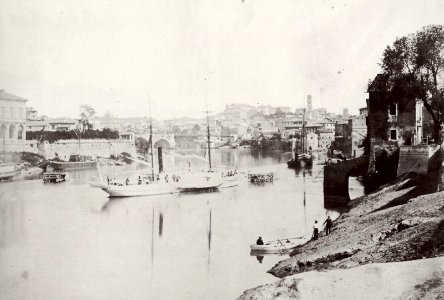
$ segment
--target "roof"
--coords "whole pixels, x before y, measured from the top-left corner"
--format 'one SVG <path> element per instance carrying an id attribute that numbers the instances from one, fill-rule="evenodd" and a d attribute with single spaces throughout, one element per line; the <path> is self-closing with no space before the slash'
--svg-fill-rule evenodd
<path id="1" fill-rule="evenodd" d="M 328 118 L 324 118 L 318 123 L 324 124 L 328 124 L 333 123 L 333 124 L 336 122 Z"/>
<path id="2" fill-rule="evenodd" d="M 318 129 L 318 133 L 334 133 L 334 131 L 330 129 Z"/>
<path id="3" fill-rule="evenodd" d="M 48 123 L 52 124 L 56 123 L 63 124 L 77 124 L 79 121 L 75 119 L 61 118 L 59 119 L 50 119 L 49 118 Z"/>
<path id="4" fill-rule="evenodd" d="M 0 90 L 0 100 L 18 101 L 24 102 L 28 101 L 26 99 L 22 98 L 6 92 L 4 90 Z"/>
<path id="5" fill-rule="evenodd" d="M 26 122 L 26 126 L 44 126 L 48 125 L 48 121 L 44 120 L 27 120 Z"/>

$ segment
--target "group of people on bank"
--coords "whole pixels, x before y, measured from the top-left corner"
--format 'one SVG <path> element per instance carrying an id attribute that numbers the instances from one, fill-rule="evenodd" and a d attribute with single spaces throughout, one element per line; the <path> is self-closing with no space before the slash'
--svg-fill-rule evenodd
<path id="1" fill-rule="evenodd" d="M 333 225 L 333 222 L 329 215 L 322 225 L 325 225 L 325 234 L 330 236 Z M 319 224 L 317 220 L 315 220 L 315 222 L 313 226 L 312 240 L 318 240 L 319 236 L 319 231 L 320 229 Z M 256 245 L 264 245 L 264 243 L 261 236 L 260 238 L 260 235 L 256 242 Z"/>
<path id="2" fill-rule="evenodd" d="M 325 231 L 326 235 L 329 235 L 333 226 L 333 222 L 330 217 L 329 215 L 325 221 L 324 221 L 323 225 L 325 225 Z M 319 237 L 319 224 L 317 220 L 315 220 L 315 222 L 313 226 L 313 231 L 312 238 L 313 240 L 317 240 Z"/>

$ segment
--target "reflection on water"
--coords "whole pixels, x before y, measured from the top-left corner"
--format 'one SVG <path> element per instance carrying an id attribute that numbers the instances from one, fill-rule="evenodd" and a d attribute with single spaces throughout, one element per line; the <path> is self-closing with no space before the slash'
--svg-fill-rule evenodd
<path id="1" fill-rule="evenodd" d="M 162 237 L 163 227 L 163 215 L 160 211 L 159 216 L 159 237 Z"/>
<path id="2" fill-rule="evenodd" d="M 127 198 L 108 199 L 106 193 L 87 184 L 93 176 L 98 176 L 96 170 L 73 172 L 69 182 L 45 185 L 39 180 L 3 183 L 0 192 L 0 299 L 58 299 L 65 298 L 88 299 L 234 299 L 246 289 L 266 283 L 274 278 L 265 272 L 285 256 L 276 255 L 250 256 L 250 246 L 259 235 L 267 240 L 311 234 L 311 225 L 315 219 L 322 220 L 328 215 L 335 219 L 338 212 L 324 210 L 322 181 L 314 178 L 320 171 L 322 166 L 314 165 L 312 170 L 289 170 L 285 164 L 291 153 L 225 150 L 212 152 L 215 165 L 243 169 L 261 168 L 276 172 L 278 178 L 273 183 L 256 186 L 246 182 L 237 187 L 210 193 L 196 193 Z M 204 156 L 204 151 L 177 151 L 165 156 L 164 165 L 166 170 L 188 168 L 188 160 L 194 168 L 205 166 L 204 162 L 190 155 L 194 153 Z M 132 165 L 124 167 L 103 167 L 102 172 L 111 176 L 127 176 L 128 172 L 139 167 Z"/>

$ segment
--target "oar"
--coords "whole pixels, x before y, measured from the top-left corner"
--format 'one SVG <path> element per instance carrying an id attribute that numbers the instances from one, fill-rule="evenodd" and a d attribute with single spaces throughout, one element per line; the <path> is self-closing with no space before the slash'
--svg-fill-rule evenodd
<path id="1" fill-rule="evenodd" d="M 306 235 L 298 237 L 283 238 L 275 240 L 269 241 L 267 241 L 267 243 L 279 241 L 297 239 L 301 239 L 305 237 Z"/>

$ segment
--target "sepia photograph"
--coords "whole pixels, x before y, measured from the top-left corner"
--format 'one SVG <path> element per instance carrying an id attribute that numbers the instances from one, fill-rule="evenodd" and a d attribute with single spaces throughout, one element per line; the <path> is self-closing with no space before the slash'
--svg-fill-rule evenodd
<path id="1" fill-rule="evenodd" d="M 131 299 L 171 300 L 406 299 L 444 299 L 444 1 L 440 0 L 135 0 L 121 1 L 99 0 L 0 0 L 0 300 Z"/>

